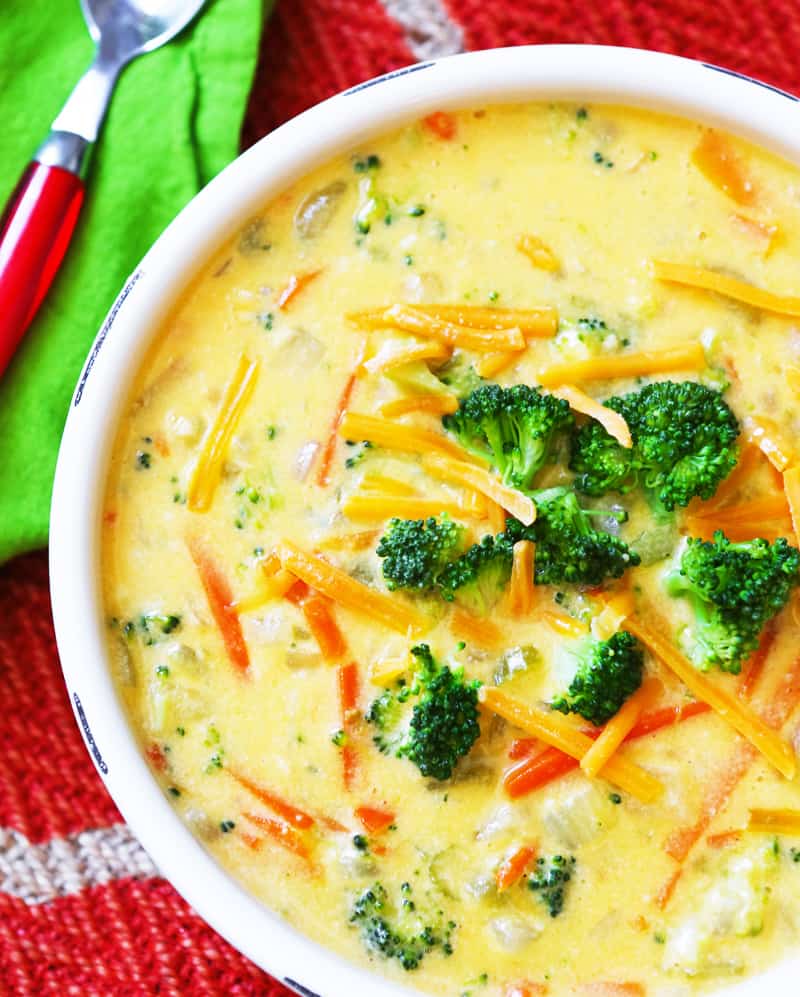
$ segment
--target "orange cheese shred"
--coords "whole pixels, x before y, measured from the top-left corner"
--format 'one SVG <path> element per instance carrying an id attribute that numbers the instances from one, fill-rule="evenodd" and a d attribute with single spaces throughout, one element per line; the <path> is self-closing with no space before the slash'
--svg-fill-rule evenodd
<path id="1" fill-rule="evenodd" d="M 599 422 L 606 430 L 612 436 L 625 448 L 631 448 L 633 444 L 631 434 L 625 419 L 617 412 L 600 403 L 575 386 L 567 384 L 553 390 L 552 394 L 566 401 L 572 410 L 587 416 Z"/>

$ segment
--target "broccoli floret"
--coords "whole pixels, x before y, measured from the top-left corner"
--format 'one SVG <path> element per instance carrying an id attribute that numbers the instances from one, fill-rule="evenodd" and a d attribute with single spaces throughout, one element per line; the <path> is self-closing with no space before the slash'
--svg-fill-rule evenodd
<path id="1" fill-rule="evenodd" d="M 401 888 L 402 899 L 399 909 L 392 903 L 384 886 L 377 882 L 357 898 L 351 912 L 350 921 L 360 926 L 364 943 L 367 948 L 387 959 L 396 959 L 405 970 L 409 971 L 417 968 L 424 957 L 435 948 L 440 948 L 445 955 L 452 954 L 451 934 L 456 925 L 452 921 L 445 923 L 442 911 L 437 911 L 430 918 L 431 923 L 424 923 L 426 918 L 417 912 L 415 903 L 411 898 L 411 886 L 405 882 Z"/>
<path id="2" fill-rule="evenodd" d="M 630 567 L 636 566 L 641 562 L 638 554 L 630 549 L 621 539 L 608 533 L 594 529 L 590 518 L 594 513 L 581 507 L 574 493 L 567 488 L 557 487 L 536 494 L 537 519 L 530 527 L 524 527 L 515 520 L 509 520 L 505 534 L 501 535 L 509 546 L 521 539 L 532 539 L 536 545 L 535 572 L 534 580 L 537 585 L 573 583 L 595 586 L 610 577 L 619 578 Z"/>
<path id="3" fill-rule="evenodd" d="M 551 455 L 559 432 L 573 425 L 573 417 L 567 402 L 552 395 L 542 394 L 537 388 L 522 384 L 504 388 L 492 382 L 480 386 L 462 400 L 457 411 L 443 417 L 444 427 L 456 435 L 465 450 L 490 461 L 499 472 L 507 485 L 522 490 L 530 490 L 534 477 Z"/>
<path id="4" fill-rule="evenodd" d="M 534 871 L 528 876 L 528 885 L 531 890 L 538 893 L 539 899 L 548 911 L 551 918 L 555 918 L 562 912 L 565 902 L 567 889 L 572 877 L 576 862 L 574 857 L 557 854 L 552 856 L 538 858 Z"/>
<path id="5" fill-rule="evenodd" d="M 410 520 L 392 519 L 377 548 L 377 554 L 383 559 L 383 576 L 388 588 L 394 590 L 399 588 L 417 591 L 430 591 L 435 587 L 438 577 L 447 564 L 460 553 L 463 547 L 464 528 L 453 522 L 447 514 L 442 514 L 438 521 L 434 516 L 424 520 Z"/>
<path id="6" fill-rule="evenodd" d="M 557 697 L 550 703 L 552 709 L 565 713 L 577 713 L 596 726 L 602 726 L 616 714 L 628 697 L 638 689 L 642 682 L 643 670 L 643 652 L 635 638 L 625 630 L 616 633 L 607 640 L 585 639 L 577 650 L 578 668 L 565 694 Z"/>
<path id="7" fill-rule="evenodd" d="M 444 569 L 438 577 L 439 594 L 447 601 L 456 601 L 468 611 L 476 615 L 483 616 L 493 607 L 502 594 L 510 578 L 513 561 L 513 545 L 503 533 L 495 537 L 491 535 L 484 536 L 480 542 L 472 545 L 468 550 Z"/>
<path id="8" fill-rule="evenodd" d="M 788 600 L 792 588 L 800 579 L 800 552 L 781 537 L 772 544 L 762 538 L 732 544 L 719 529 L 712 542 L 690 537 L 679 566 L 665 577 L 665 586 L 671 596 L 687 596 L 691 603 L 695 617 L 690 654 L 694 663 L 704 671 L 714 666 L 738 675 L 744 658 L 758 646 L 760 634 L 766 622 L 781 610 Z"/>
<path id="9" fill-rule="evenodd" d="M 457 353 L 452 359 L 437 369 L 435 375 L 451 394 L 455 394 L 459 399 L 464 398 L 484 383 L 483 379 L 477 374 L 473 365 L 466 360 L 463 354 Z"/>
<path id="10" fill-rule="evenodd" d="M 600 318 L 594 315 L 589 315 L 574 320 L 562 318 L 559 321 L 558 332 L 554 340 L 554 344 L 564 356 L 570 359 L 583 359 L 600 354 L 618 351 L 625 341 Z"/>
<path id="11" fill-rule="evenodd" d="M 479 681 L 466 681 L 462 668 L 452 669 L 435 661 L 427 644 L 421 644 L 410 650 L 416 661 L 416 670 L 411 683 L 383 693 L 370 707 L 365 719 L 377 728 L 373 741 L 383 753 L 407 758 L 415 764 L 423 775 L 442 781 L 450 778 L 459 760 L 469 752 L 480 734 L 478 700 Z M 413 700 L 411 708 L 405 706 Z"/>
<path id="12" fill-rule="evenodd" d="M 625 492 L 638 485 L 650 490 L 663 508 L 670 511 L 676 506 L 686 506 L 694 496 L 710 499 L 720 483 L 736 465 L 738 458 L 736 442 L 739 432 L 737 419 L 719 392 L 700 383 L 663 381 L 647 385 L 639 391 L 608 399 L 604 404 L 624 417 L 631 432 L 633 448 L 624 448 L 596 421 L 587 422 L 573 437 L 570 468 L 578 473 L 576 486 L 589 495 L 601 495 L 610 490 Z"/>

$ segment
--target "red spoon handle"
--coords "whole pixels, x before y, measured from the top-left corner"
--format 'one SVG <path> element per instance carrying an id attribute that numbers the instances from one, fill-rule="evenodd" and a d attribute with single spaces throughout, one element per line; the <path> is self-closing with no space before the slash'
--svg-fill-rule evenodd
<path id="1" fill-rule="evenodd" d="M 45 165 L 35 161 L 28 166 L 10 200 L 0 223 L 0 376 L 4 371 L 44 297 L 60 265 L 72 235 L 84 196 L 84 184 L 78 175 L 60 167 Z"/>

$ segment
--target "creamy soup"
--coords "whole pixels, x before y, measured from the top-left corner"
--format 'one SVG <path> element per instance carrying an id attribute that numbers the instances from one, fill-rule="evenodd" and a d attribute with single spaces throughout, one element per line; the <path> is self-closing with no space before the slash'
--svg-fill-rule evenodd
<path id="1" fill-rule="evenodd" d="M 697 124 L 621 107 L 529 104 L 432 115 L 326 164 L 280 195 L 205 264 L 158 334 L 124 409 L 109 472 L 103 519 L 103 585 L 113 674 L 146 758 L 172 805 L 221 865 L 257 897 L 314 940 L 387 977 L 432 994 L 519 997 L 544 994 L 653 995 L 713 991 L 796 952 L 800 919 L 800 794 L 794 774 L 800 675 L 792 591 L 799 577 L 793 519 L 800 511 L 794 440 L 800 424 L 800 299 L 793 298 L 800 241 L 800 179 L 795 166 Z"/>

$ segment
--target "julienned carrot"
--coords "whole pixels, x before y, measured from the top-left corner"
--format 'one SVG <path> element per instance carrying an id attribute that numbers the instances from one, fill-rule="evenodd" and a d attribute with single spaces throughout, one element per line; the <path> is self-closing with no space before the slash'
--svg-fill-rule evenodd
<path id="1" fill-rule="evenodd" d="M 575 386 L 566 384 L 554 390 L 552 394 L 566 401 L 572 410 L 587 416 L 597 421 L 605 428 L 606 432 L 617 440 L 622 447 L 632 448 L 632 440 L 630 431 L 625 420 L 619 413 L 595 400 Z"/>
<path id="2" fill-rule="evenodd" d="M 518 882 L 537 854 L 537 849 L 535 845 L 530 844 L 518 847 L 502 861 L 495 874 L 495 882 L 498 892 L 503 892 Z"/>
<path id="3" fill-rule="evenodd" d="M 748 205 L 754 201 L 755 189 L 752 182 L 745 172 L 729 140 L 718 132 L 710 129 L 705 131 L 698 144 L 692 152 L 692 162 L 714 186 L 739 204 Z"/>
<path id="4" fill-rule="evenodd" d="M 299 835 L 296 830 L 283 820 L 276 818 L 249 812 L 244 812 L 243 816 L 267 835 L 278 844 L 307 862 L 311 859 L 310 851 L 307 844 Z"/>
<path id="5" fill-rule="evenodd" d="M 636 377 L 651 374 L 665 373 L 680 370 L 697 370 L 706 367 L 705 353 L 700 343 L 688 343 L 680 346 L 659 350 L 613 355 L 580 361 L 554 364 L 539 371 L 536 380 L 546 387 L 586 381 Z"/>
<path id="6" fill-rule="evenodd" d="M 360 359 L 357 367 L 348 377 L 337 402 L 336 408 L 329 428 L 325 443 L 320 452 L 320 457 L 316 474 L 316 483 L 321 487 L 327 486 L 329 482 L 331 467 L 336 448 L 339 428 L 343 418 L 351 403 L 358 376 L 358 368 L 361 363 Z"/>
<path id="7" fill-rule="evenodd" d="M 587 635 L 588 631 L 586 625 L 580 621 L 562 612 L 555 610 L 546 610 L 541 613 L 541 620 L 546 623 L 555 631 L 565 636 L 579 638 Z"/>
<path id="8" fill-rule="evenodd" d="M 311 632 L 318 644 L 323 658 L 329 661 L 335 661 L 347 654 L 347 643 L 333 615 L 330 601 L 317 593 L 313 593 L 302 602 L 301 607 L 305 619 Z"/>
<path id="9" fill-rule="evenodd" d="M 664 637 L 655 628 L 644 623 L 634 615 L 625 621 L 625 628 L 641 640 L 656 657 L 681 679 L 694 696 L 706 702 L 731 726 L 757 749 L 782 774 L 789 779 L 793 778 L 796 771 L 796 761 L 793 750 L 783 738 L 766 724 L 759 716 L 746 708 L 736 696 L 698 671 L 672 643 Z"/>
<path id="10" fill-rule="evenodd" d="M 323 272 L 321 268 L 297 275 L 292 274 L 284 287 L 279 293 L 277 300 L 277 307 L 281 310 L 285 310 L 288 306 L 300 293 L 305 288 Z"/>
<path id="11" fill-rule="evenodd" d="M 479 492 L 498 504 L 525 525 L 533 523 L 536 517 L 536 507 L 532 499 L 513 489 L 506 486 L 491 472 L 486 469 L 446 455 L 430 454 L 423 456 L 422 464 L 425 470 L 441 480 L 452 482 Z"/>
<path id="12" fill-rule="evenodd" d="M 731 829 L 726 831 L 721 832 L 707 836 L 706 843 L 709 847 L 717 849 L 727 847 L 740 841 L 742 836 L 741 829 Z"/>
<path id="13" fill-rule="evenodd" d="M 504 787 L 512 798 L 521 797 L 578 768 L 578 762 L 555 748 L 548 748 L 531 757 L 530 753 L 538 742 L 521 740 L 517 741 L 513 756 L 510 751 L 508 756 L 522 759 L 521 763 L 508 768 L 503 779 Z M 710 712 L 710 706 L 697 700 L 677 707 L 666 707 L 647 712 L 641 717 L 624 740 L 633 740 L 681 722 L 694 716 Z M 598 737 L 598 731 L 587 732 L 589 738 Z"/>
<path id="14" fill-rule="evenodd" d="M 436 137 L 445 141 L 450 141 L 454 139 L 457 132 L 457 120 L 454 115 L 443 111 L 437 111 L 428 115 L 422 119 L 423 126 Z"/>
<path id="15" fill-rule="evenodd" d="M 465 455 L 464 451 L 441 433 L 375 416 L 358 413 L 346 412 L 338 427 L 339 435 L 351 440 L 367 440 L 386 449 L 421 454 L 433 452 L 445 454 L 461 460 Z"/>
<path id="16" fill-rule="evenodd" d="M 187 490 L 187 506 L 191 511 L 203 512 L 208 510 L 219 482 L 224 461 L 230 441 L 253 391 L 259 366 L 258 361 L 250 361 L 245 355 L 241 355 L 234 373 L 226 387 L 217 413 L 206 433 Z"/>
<path id="17" fill-rule="evenodd" d="M 580 761 L 580 766 L 586 775 L 594 777 L 601 773 L 618 748 L 631 732 L 643 711 L 650 706 L 663 689 L 662 685 L 657 679 L 650 677 L 645 680 L 637 691 L 629 697 L 617 713 L 605 726 L 598 737 Z"/>
<path id="18" fill-rule="evenodd" d="M 373 834 L 384 830 L 394 823 L 395 819 L 395 815 L 390 811 L 383 809 L 364 805 L 356 808 L 355 814 L 367 832 Z"/>
<path id="19" fill-rule="evenodd" d="M 381 318 L 384 327 L 394 328 L 425 339 L 433 339 L 451 346 L 457 346 L 478 352 L 495 352 L 499 350 L 523 350 L 527 341 L 518 327 L 495 329 L 483 329 L 441 320 L 411 305 L 395 304 L 386 309 Z M 367 328 L 374 327 L 375 319 L 373 313 L 367 313 L 366 319 L 357 313 L 350 318 L 360 324 L 367 322 Z"/>
<path id="20" fill-rule="evenodd" d="M 517 250 L 523 254 L 537 268 L 549 272 L 558 272 L 561 268 L 561 264 L 558 258 L 549 246 L 540 238 L 532 234 L 524 234 L 516 240 L 515 246 Z"/>
<path id="21" fill-rule="evenodd" d="M 788 504 L 795 536 L 795 541 L 800 547 L 800 465 L 786 469 L 783 475 L 783 480 L 786 500 Z"/>
<path id="22" fill-rule="evenodd" d="M 511 614 L 517 616 L 527 616 L 531 611 L 535 602 L 534 573 L 535 544 L 528 540 L 522 540 L 515 543 L 513 547 L 513 555 L 512 570 L 508 597 Z"/>
<path id="23" fill-rule="evenodd" d="M 750 808 L 746 831 L 795 836 L 800 836 L 800 810 L 780 809 Z"/>
<path id="24" fill-rule="evenodd" d="M 642 983 L 636 982 L 597 981 L 580 985 L 580 992 L 588 997 L 645 997 L 646 992 L 645 987 Z"/>
<path id="25" fill-rule="evenodd" d="M 579 760 L 592 746 L 592 739 L 575 727 L 569 719 L 555 712 L 545 711 L 510 697 L 497 688 L 483 686 L 480 692 L 481 702 L 503 718 L 534 735 L 544 742 Z M 620 756 L 610 758 L 604 773 L 604 777 L 643 802 L 652 802 L 663 792 L 663 786 L 659 781 L 639 766 Z"/>
<path id="26" fill-rule="evenodd" d="M 454 395 L 448 394 L 430 394 L 426 395 L 414 395 L 395 399 L 382 405 L 379 413 L 386 418 L 392 418 L 412 413 L 423 413 L 439 416 L 455 412 L 459 404 L 458 398 Z"/>
<path id="27" fill-rule="evenodd" d="M 315 825 L 315 819 L 309 814 L 286 801 L 281 796 L 253 781 L 232 769 L 228 768 L 226 770 L 239 784 L 291 825 L 300 829 L 307 829 Z"/>
<path id="28" fill-rule="evenodd" d="M 188 549 L 199 575 L 212 615 L 221 635 L 228 658 L 238 671 L 245 673 L 249 667 L 249 655 L 237 612 L 232 608 L 233 598 L 229 584 L 222 570 L 200 540 L 191 536 L 187 541 Z"/>
<path id="29" fill-rule="evenodd" d="M 558 313 L 556 309 L 548 306 L 529 309 L 455 305 L 415 304 L 415 310 L 441 321 L 476 329 L 490 330 L 519 329 L 525 338 L 550 337 L 556 334 L 558 327 Z"/>
<path id="30" fill-rule="evenodd" d="M 758 646 L 748 659 L 743 666 L 737 691 L 738 697 L 748 701 L 762 674 L 777 635 L 778 630 L 774 618 L 766 624 L 761 634 Z"/>
<path id="31" fill-rule="evenodd" d="M 425 632 L 429 624 L 427 620 L 417 609 L 394 597 L 377 591 L 359 582 L 343 571 L 317 555 L 305 552 L 289 541 L 283 541 L 276 550 L 284 567 L 309 585 L 335 602 L 351 610 L 362 613 L 405 635 L 409 630 L 415 633 Z"/>
<path id="32" fill-rule="evenodd" d="M 503 993 L 503 997 L 545 997 L 549 992 L 549 988 L 547 984 L 536 982 L 522 981 L 507 985 Z"/>
<path id="33" fill-rule="evenodd" d="M 353 729 L 355 720 L 359 688 L 358 666 L 353 662 L 340 666 L 337 670 L 337 685 L 342 727 L 347 737 L 341 748 L 344 786 L 347 790 L 351 790 L 355 781 L 358 765 L 358 757 L 356 749 L 349 739 Z"/>
<path id="34" fill-rule="evenodd" d="M 660 910 L 664 910 L 669 902 L 680 879 L 682 874 L 683 868 L 679 866 L 671 872 L 667 879 L 658 890 L 652 900 Z"/>
<path id="35" fill-rule="evenodd" d="M 657 279 L 698 289 L 711 291 L 762 310 L 791 317 L 800 317 L 800 297 L 776 294 L 739 280 L 706 268 L 660 260 L 653 260 L 653 271 Z"/>
<path id="36" fill-rule="evenodd" d="M 503 632 L 494 622 L 487 618 L 476 617 L 457 607 L 453 611 L 450 618 L 450 627 L 457 636 L 480 647 L 489 649 L 497 647 L 503 642 Z"/>
<path id="37" fill-rule="evenodd" d="M 474 514 L 466 505 L 452 500 L 425 498 L 413 496 L 399 496 L 367 492 L 361 493 L 350 494 L 342 504 L 341 510 L 344 515 L 355 522 L 373 522 L 393 518 L 419 519 L 438 515 L 445 512 L 454 517 L 461 517 Z"/>
<path id="38" fill-rule="evenodd" d="M 760 449 L 777 471 L 782 473 L 793 463 L 796 458 L 792 445 L 784 436 L 773 419 L 762 416 L 747 416 L 742 423 L 745 437 Z"/>

